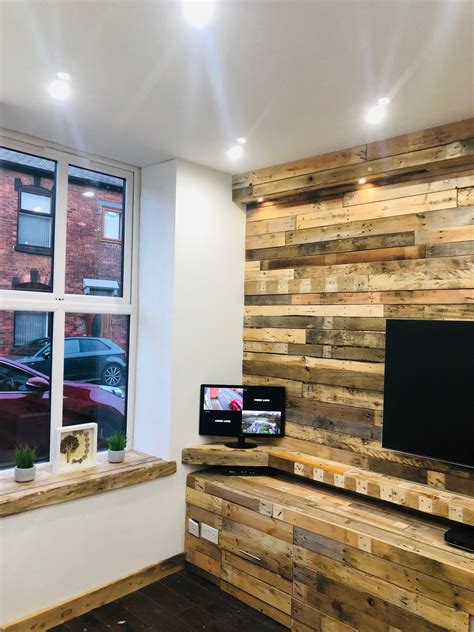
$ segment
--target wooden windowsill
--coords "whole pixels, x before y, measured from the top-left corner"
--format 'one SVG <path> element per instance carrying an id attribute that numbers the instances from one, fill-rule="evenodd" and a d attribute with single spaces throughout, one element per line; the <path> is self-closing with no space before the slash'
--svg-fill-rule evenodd
<path id="1" fill-rule="evenodd" d="M 117 464 L 108 464 L 106 451 L 97 455 L 97 463 L 95 467 L 70 473 L 52 474 L 50 464 L 41 464 L 37 466 L 36 479 L 29 483 L 15 483 L 13 476 L 13 470 L 7 470 L 0 472 L 0 518 L 38 508 L 61 503 L 126 487 L 170 475 L 176 472 L 176 462 L 164 460 L 135 451 L 129 450 L 123 463 Z"/>

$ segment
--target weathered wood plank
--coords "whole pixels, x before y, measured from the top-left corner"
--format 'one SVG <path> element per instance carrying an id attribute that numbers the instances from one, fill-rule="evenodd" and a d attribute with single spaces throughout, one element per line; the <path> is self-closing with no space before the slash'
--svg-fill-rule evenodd
<path id="1" fill-rule="evenodd" d="M 279 270 L 288 268 L 292 269 L 296 267 L 325 266 L 354 263 L 377 261 L 385 261 L 405 259 L 417 259 L 425 256 L 425 245 L 412 246 L 381 248 L 366 250 L 299 257 L 273 259 L 262 261 L 262 270 Z"/>
<path id="2" fill-rule="evenodd" d="M 457 189 L 450 190 L 409 197 L 368 203 L 344 207 L 340 211 L 335 210 L 329 213 L 319 211 L 298 215 L 296 219 L 296 230 L 358 221 L 405 215 L 421 212 L 426 212 L 437 209 L 452 208 L 457 207 Z"/>
<path id="3" fill-rule="evenodd" d="M 429 575 L 416 570 L 376 556 L 371 553 L 325 537 L 317 534 L 312 534 L 311 540 L 303 536 L 304 531 L 296 530 L 294 556 L 295 562 L 314 570 L 319 568 L 318 564 L 322 556 L 341 563 L 365 573 L 405 589 L 415 594 L 429 595 L 432 600 L 446 605 L 454 609 L 473 614 L 474 602 L 474 592 L 454 585 L 450 582 L 436 575 Z M 303 546 L 297 545 L 301 541 Z"/>
<path id="4" fill-rule="evenodd" d="M 423 195 L 440 191 L 445 191 L 451 189 L 459 189 L 474 184 L 474 171 L 471 169 L 443 178 L 437 176 L 411 181 L 404 181 L 391 184 L 378 186 L 368 185 L 364 185 L 359 189 L 355 191 L 349 192 L 343 195 L 343 206 L 348 206 L 409 197 L 416 195 Z"/>
<path id="5" fill-rule="evenodd" d="M 14 482 L 9 472 L 3 474 L 9 481 L 0 481 L 0 518 L 30 510 L 66 502 L 152 480 L 176 473 L 176 461 L 166 461 L 134 451 L 129 451 L 125 463 L 111 465 L 106 462 L 106 453 L 98 455 L 99 465 L 95 468 L 84 471 L 56 475 L 52 474 L 49 465 L 39 465 L 37 479 L 25 486 L 21 486 Z"/>
<path id="6" fill-rule="evenodd" d="M 306 340 L 306 334 L 304 330 L 298 329 L 274 328 L 244 328 L 243 334 L 244 340 L 249 341 L 275 342 L 292 343 L 304 343 Z"/>
<path id="7" fill-rule="evenodd" d="M 415 242 L 414 227 L 404 232 L 398 232 L 396 227 L 392 225 L 392 231 L 373 235 L 350 237 L 339 239 L 333 235 L 326 240 L 321 233 L 319 239 L 305 243 L 272 248 L 257 248 L 246 252 L 247 263 L 259 260 L 263 266 L 264 261 L 278 259 L 291 259 L 318 255 L 332 253 L 354 252 L 377 249 L 414 246 Z M 355 232 L 361 227 L 357 226 L 354 231 Z M 295 266 L 299 265 L 296 261 Z"/>
<path id="8" fill-rule="evenodd" d="M 244 308 L 244 315 L 249 316 L 261 315 L 264 316 L 305 316 L 364 317 L 384 317 L 384 305 L 311 305 L 307 306 L 301 305 L 273 305 L 255 306 L 251 305 Z"/>
<path id="9" fill-rule="evenodd" d="M 392 234 L 396 231 L 407 232 L 415 231 L 417 238 L 417 243 L 432 243 L 437 231 L 460 227 L 465 230 L 474 224 L 474 207 L 464 207 L 442 210 L 436 210 L 423 213 L 398 216 L 367 221 L 356 221 L 349 224 L 343 224 L 286 232 L 286 245 L 295 245 L 310 244 L 314 242 L 350 239 L 356 235 L 359 237 L 388 234 Z M 464 241 L 470 237 L 464 237 Z"/>
<path id="10" fill-rule="evenodd" d="M 255 199 L 261 196 L 274 198 L 278 196 L 321 188 L 354 181 L 361 177 L 373 177 L 382 174 L 383 176 L 412 171 L 416 168 L 421 168 L 426 165 L 444 165 L 456 159 L 465 159 L 458 164 L 469 164 L 474 154 L 474 143 L 471 138 L 437 147 L 412 151 L 394 156 L 376 159 L 364 164 L 343 167 L 301 175 L 293 176 L 276 181 L 257 184 L 252 186 L 252 194 Z"/>

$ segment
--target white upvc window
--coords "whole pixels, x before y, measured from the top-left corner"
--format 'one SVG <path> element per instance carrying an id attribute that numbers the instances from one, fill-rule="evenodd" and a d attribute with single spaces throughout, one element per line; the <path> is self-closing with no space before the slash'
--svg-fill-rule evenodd
<path id="1" fill-rule="evenodd" d="M 104 448 L 107 435 L 126 428 L 129 447 L 133 447 L 133 422 L 136 350 L 137 288 L 138 183 L 139 169 L 109 160 L 72 152 L 41 140 L 4 130 L 0 137 L 0 233 L 2 240 L 0 251 L 0 417 L 3 423 L 0 438 L 0 468 L 11 466 L 11 450 L 21 442 L 36 445 L 43 460 L 49 460 L 55 427 L 95 421 L 99 424 L 99 449 Z M 45 378 L 29 385 L 29 379 L 38 376 Z M 38 388 L 38 383 L 45 385 L 42 393 Z M 104 211 L 115 215 L 105 217 Z"/>

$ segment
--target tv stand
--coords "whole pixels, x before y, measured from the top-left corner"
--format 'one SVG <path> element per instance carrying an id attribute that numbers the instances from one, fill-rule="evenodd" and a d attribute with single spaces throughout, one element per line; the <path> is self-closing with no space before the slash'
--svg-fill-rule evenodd
<path id="1" fill-rule="evenodd" d="M 239 435 L 238 437 L 238 441 L 236 442 L 228 442 L 224 444 L 226 447 L 236 449 L 252 449 L 257 447 L 257 444 L 251 443 L 245 443 L 245 436 L 243 435 Z"/>

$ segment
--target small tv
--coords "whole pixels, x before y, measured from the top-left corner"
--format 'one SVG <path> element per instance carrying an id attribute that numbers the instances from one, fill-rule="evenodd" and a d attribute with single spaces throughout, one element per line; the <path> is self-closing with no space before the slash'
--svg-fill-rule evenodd
<path id="1" fill-rule="evenodd" d="M 225 444 L 229 447 L 237 448 L 254 448 L 256 444 L 245 443 L 245 437 L 284 437 L 285 409 L 285 389 L 281 387 L 266 386 L 212 385 L 201 385 L 200 406 L 200 420 L 199 433 L 203 435 L 237 437 L 239 441 Z"/>
<path id="2" fill-rule="evenodd" d="M 399 320 L 388 320 L 386 334 L 385 380 L 382 443 L 384 448 L 470 468 L 474 468 L 474 322 L 461 321 Z"/>

